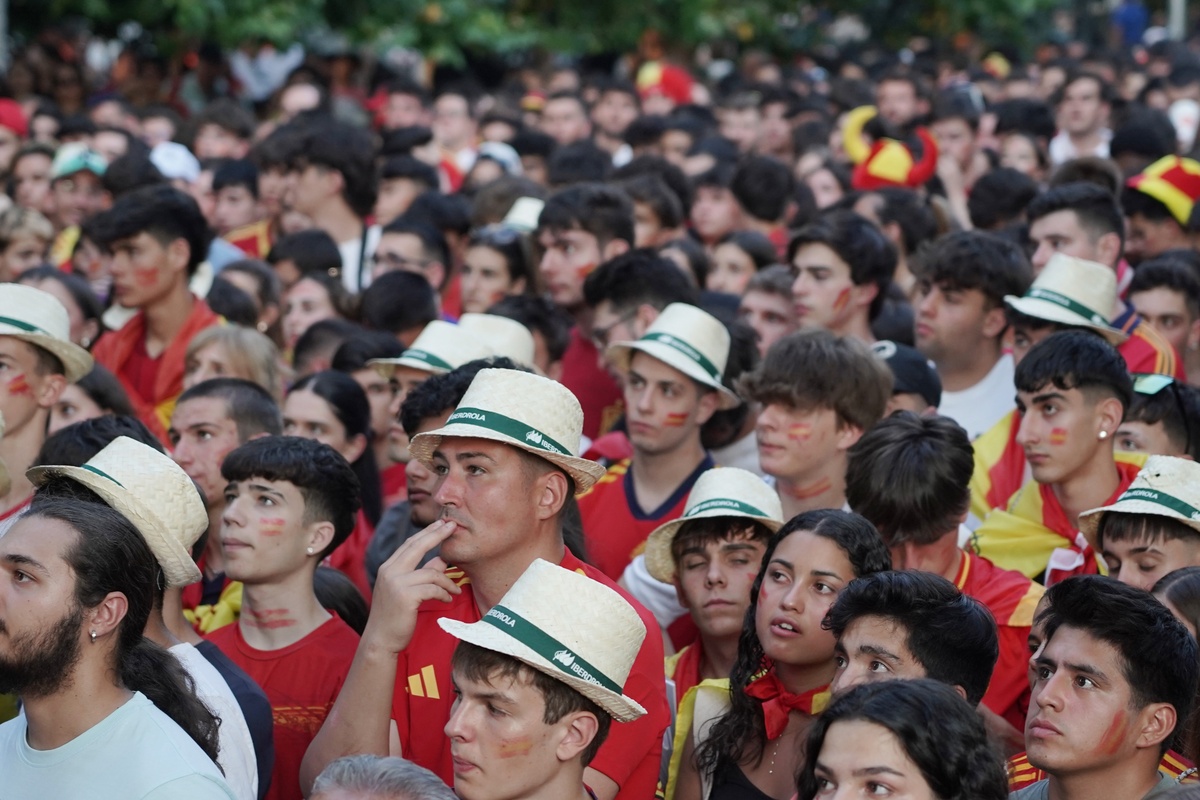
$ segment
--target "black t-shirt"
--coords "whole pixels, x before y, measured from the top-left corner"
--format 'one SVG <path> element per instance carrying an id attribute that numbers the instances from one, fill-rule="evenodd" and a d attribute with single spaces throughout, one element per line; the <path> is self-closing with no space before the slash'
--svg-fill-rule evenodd
<path id="1" fill-rule="evenodd" d="M 273 713 L 268 699 L 263 690 L 239 667 L 232 661 L 213 643 L 205 641 L 194 646 L 220 674 L 230 688 L 245 718 L 255 751 L 258 774 L 258 799 L 263 800 L 269 788 L 274 762 L 273 726 Z"/>

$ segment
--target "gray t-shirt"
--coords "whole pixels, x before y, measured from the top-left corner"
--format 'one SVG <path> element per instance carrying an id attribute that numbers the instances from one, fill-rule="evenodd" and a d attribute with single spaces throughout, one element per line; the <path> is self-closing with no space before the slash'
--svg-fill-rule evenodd
<path id="1" fill-rule="evenodd" d="M 1009 794 L 1009 800 L 1049 800 L 1048 779 L 1045 779 Z M 1160 772 L 1160 781 L 1140 800 L 1157 800 L 1168 797 L 1171 790 L 1179 786 L 1175 778 Z M 1137 800 L 1134 798 L 1118 798 L 1112 797 L 1105 800 Z"/>

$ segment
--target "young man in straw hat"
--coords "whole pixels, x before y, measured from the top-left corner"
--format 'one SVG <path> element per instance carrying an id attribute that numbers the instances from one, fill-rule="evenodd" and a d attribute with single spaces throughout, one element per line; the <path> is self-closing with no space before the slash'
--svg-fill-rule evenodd
<path id="1" fill-rule="evenodd" d="M 113 297 L 118 304 L 138 311 L 122 328 L 106 333 L 95 345 L 96 360 L 115 374 L 126 390 L 140 419 L 164 442 L 175 401 L 181 393 L 186 349 L 196 333 L 221 321 L 203 300 L 190 293 L 189 281 L 205 258 L 212 236 L 195 200 L 171 186 L 152 186 L 123 195 L 111 209 L 96 218 L 97 230 L 103 232 L 97 243 L 113 251 Z"/>
<path id="2" fill-rule="evenodd" d="M 863 344 L 852 337 L 838 337 L 825 330 L 807 330 L 788 335 L 772 346 L 762 364 L 739 381 L 739 389 L 746 398 L 761 405 L 757 426 L 760 462 L 764 471 L 774 478 L 785 520 L 805 511 L 820 509 L 841 509 L 845 504 L 845 474 L 849 448 L 881 418 L 892 394 L 894 382 L 890 369 Z"/>
<path id="3" fill-rule="evenodd" d="M 1114 272 L 1102 264 L 1063 254 L 1056 254 L 1050 258 L 1024 297 L 1005 297 L 1009 323 L 1014 335 L 1013 357 L 1017 366 L 1034 345 L 1058 331 L 1069 330 L 1088 331 L 1104 339 L 1119 350 L 1130 338 L 1128 334 L 1110 325 L 1104 310 L 1116 300 L 1117 288 Z M 1014 410 L 975 441 L 971 511 L 968 526 L 976 529 L 992 509 L 1005 508 L 1010 498 L 1030 477 L 1023 450 L 1017 440 L 1020 423 L 1020 415 Z M 1132 362 L 1122 353 L 1127 367 L 1133 372 Z"/>
<path id="4" fill-rule="evenodd" d="M 51 294 L 21 284 L 0 284 L 0 413 L 7 428 L 0 442 L 0 461 L 7 466 L 9 481 L 0 495 L 0 537 L 28 505 L 34 488 L 25 475 L 45 440 L 51 411 L 67 384 L 77 381 L 91 370 L 94 361 L 87 351 L 71 342 L 69 335 L 70 324 L 67 309 Z"/>
<path id="5" fill-rule="evenodd" d="M 1080 530 L 1106 563 L 1109 575 L 1124 583 L 1149 591 L 1161 577 L 1175 570 L 1200 565 L 1200 465 L 1191 460 L 1156 455 L 1150 457 L 1127 490 L 1112 504 L 1088 511 L 1080 516 Z"/>
<path id="6" fill-rule="evenodd" d="M 245 717 L 232 690 L 221 674 L 196 647 L 175 637 L 164 618 L 164 594 L 201 579 L 189 550 L 207 527 L 207 516 L 201 496 L 192 480 L 160 449 L 127 437 L 119 437 L 82 465 L 40 465 L 29 470 L 29 478 L 39 486 L 38 496 L 71 498 L 103 503 L 117 510 L 138 529 L 158 561 L 161 575 L 144 635 L 176 656 L 194 682 L 196 694 L 220 720 L 218 764 L 238 800 L 254 800 L 260 796 L 255 746 Z"/>
<path id="7" fill-rule="evenodd" d="M 1072 575 L 1098 573 L 1097 554 L 1078 529 L 1078 516 L 1091 509 L 1113 503 L 1129 487 L 1146 457 L 1131 453 L 1114 460 L 1114 436 L 1132 397 L 1132 381 L 1116 349 L 1089 331 L 1062 331 L 1034 345 L 1016 370 L 1017 405 L 1021 417 L 1017 438 L 1033 476 L 1012 498 L 1005 509 L 991 512 L 970 542 L 973 550 L 1003 568 L 1016 570 L 1049 586 Z"/>
<path id="8" fill-rule="evenodd" d="M 846 474 L 847 498 L 850 507 L 875 525 L 892 554 L 893 569 L 916 570 L 940 575 L 962 592 L 982 602 L 997 622 L 1000 654 L 983 700 L 985 707 L 1006 721 L 1000 726 L 990 726 L 994 732 L 1001 728 L 1018 746 L 1028 700 L 1028 639 L 1037 603 L 1045 590 L 1017 571 L 999 569 L 986 559 L 959 548 L 959 529 L 968 507 L 972 448 L 965 431 L 955 422 L 945 417 L 920 417 L 905 411 L 880 421 L 852 447 Z"/>
<path id="9" fill-rule="evenodd" d="M 679 603 L 700 631 L 697 639 L 666 660 L 666 676 L 673 680 L 677 702 L 701 680 L 728 678 L 734 665 L 752 585 L 758 573 L 768 540 L 784 523 L 778 495 L 755 474 L 736 468 L 714 468 L 701 475 L 690 493 L 683 516 L 660 526 L 650 534 L 645 547 L 645 567 L 651 577 L 672 587 Z M 630 582 L 630 591 L 641 600 L 640 584 Z M 648 593 L 651 600 L 659 593 Z"/>
<path id="10" fill-rule="evenodd" d="M 254 440 L 228 454 L 221 471 L 228 482 L 221 538 L 229 577 L 244 584 L 243 602 L 237 623 L 217 630 L 208 637 L 265 690 L 274 712 L 275 760 L 267 800 L 289 800 L 300 796 L 299 773 L 302 757 L 332 705 L 346 677 L 359 637 L 344 621 L 324 609 L 314 593 L 313 578 L 318 564 L 350 535 L 359 503 L 359 483 L 347 462 L 331 448 L 316 441 L 293 437 L 267 437 Z"/>
<path id="11" fill-rule="evenodd" d="M 634 456 L 614 464 L 591 490 L 580 497 L 579 505 L 588 552 L 593 563 L 610 578 L 617 579 L 641 549 L 653 528 L 682 514 L 688 493 L 701 474 L 714 465 L 701 440 L 701 426 L 719 409 L 735 408 L 742 401 L 721 383 L 730 347 L 730 336 L 723 323 L 695 306 L 676 302 L 667 306 L 639 340 L 614 343 L 606 350 L 611 363 L 623 375 L 627 433 Z"/>
<path id="12" fill-rule="evenodd" d="M 567 388 L 546 378 L 515 370 L 481 369 L 445 426 L 413 437 L 413 456 L 442 476 L 432 500 L 443 506 L 442 519 L 409 539 L 379 570 L 370 618 L 349 677 L 333 709 L 305 759 L 303 777 L 307 783 L 332 759 L 351 752 L 386 754 L 390 748 L 450 781 L 454 771 L 449 743 L 430 736 L 430 726 L 451 718 L 450 662 L 455 642 L 436 625 L 440 616 L 475 623 L 494 606 L 538 557 L 612 587 L 616 585 L 601 572 L 573 556 L 563 545 L 563 508 L 573 491 L 589 488 L 604 472 L 599 465 L 577 457 L 583 422 L 582 408 Z M 652 795 L 658 778 L 662 736 L 668 722 L 660 636 L 648 635 L 642 643 L 625 690 L 650 713 L 623 727 L 607 741 L 588 768 L 585 781 L 602 800 L 641 800 Z M 653 616 L 638 606 L 639 617 L 647 632 L 658 628 Z M 439 545 L 441 556 L 419 568 L 425 553 Z"/>
<path id="13" fill-rule="evenodd" d="M 456 698 L 451 716 L 444 729 L 450 741 L 456 794 L 463 800 L 595 800 L 584 772 L 608 737 L 612 721 L 631 722 L 647 712 L 623 691 L 646 632 L 636 612 L 617 592 L 577 572 L 537 559 L 481 621 L 470 623 L 444 618 L 437 622 L 448 633 L 460 640 L 452 655 L 452 686 Z"/>

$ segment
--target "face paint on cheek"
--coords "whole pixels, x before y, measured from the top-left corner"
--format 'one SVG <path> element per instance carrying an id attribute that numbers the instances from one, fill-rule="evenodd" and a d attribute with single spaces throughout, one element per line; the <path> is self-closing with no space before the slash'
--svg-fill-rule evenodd
<path id="1" fill-rule="evenodd" d="M 846 308 L 850 300 L 850 296 L 851 290 L 848 288 L 843 288 L 838 294 L 833 304 L 833 310 L 836 312 L 841 312 Z"/>
<path id="2" fill-rule="evenodd" d="M 1127 720 L 1127 712 L 1121 709 L 1114 717 L 1098 746 L 1098 753 L 1107 756 L 1113 756 L 1120 750 L 1125 736 L 1125 727 Z"/>
<path id="3" fill-rule="evenodd" d="M 157 268 L 149 267 L 143 267 L 141 268 L 135 268 L 133 272 L 135 283 L 142 288 L 148 288 L 152 287 L 157 283 L 159 273 Z"/>
<path id="4" fill-rule="evenodd" d="M 502 742 L 499 747 L 498 754 L 500 758 L 512 758 L 525 756 L 529 754 L 533 748 L 533 742 L 531 737 L 523 737 L 521 738 Z"/>
<path id="5" fill-rule="evenodd" d="M 668 413 L 663 423 L 668 427 L 682 427 L 686 422 L 689 416 L 686 412 Z"/>
<path id="6" fill-rule="evenodd" d="M 589 263 L 579 266 L 575 268 L 576 276 L 579 279 L 584 279 L 596 269 L 597 264 L 589 262 Z"/>
<path id="7" fill-rule="evenodd" d="M 1066 428 L 1053 428 L 1050 432 L 1048 439 L 1049 443 L 1053 445 L 1062 445 L 1066 443 L 1068 437 Z"/>
<path id="8" fill-rule="evenodd" d="M 9 381 L 7 388 L 9 394 L 13 396 L 28 395 L 31 393 L 31 389 L 24 374 L 18 374 Z"/>
<path id="9" fill-rule="evenodd" d="M 262 518 L 260 529 L 264 536 L 280 536 L 283 532 L 287 521 L 282 518 Z"/>
<path id="10" fill-rule="evenodd" d="M 812 431 L 812 425 L 808 423 L 797 423 L 789 426 L 788 431 L 788 439 L 794 441 L 806 441 L 811 437 Z"/>

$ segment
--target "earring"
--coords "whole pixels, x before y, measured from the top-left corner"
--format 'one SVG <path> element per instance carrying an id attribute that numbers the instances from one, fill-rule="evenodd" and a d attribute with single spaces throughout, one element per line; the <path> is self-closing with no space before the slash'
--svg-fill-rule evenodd
<path id="1" fill-rule="evenodd" d="M 1104 430 L 1101 430 L 1098 435 L 1099 440 L 1105 440 L 1108 436 L 1108 432 Z"/>
<path id="2" fill-rule="evenodd" d="M 84 336 L 81 340 L 80 344 L 85 349 L 91 346 L 91 337 Z"/>
<path id="3" fill-rule="evenodd" d="M 310 546 L 308 547 L 307 548 L 307 555 L 312 556 L 314 553 L 314 548 Z"/>
<path id="4" fill-rule="evenodd" d="M 90 639 L 92 643 L 95 643 L 97 636 L 96 632 L 92 629 L 90 632 Z"/>

